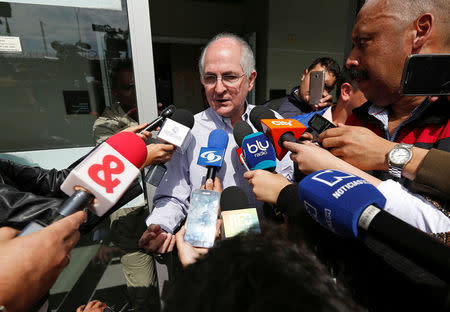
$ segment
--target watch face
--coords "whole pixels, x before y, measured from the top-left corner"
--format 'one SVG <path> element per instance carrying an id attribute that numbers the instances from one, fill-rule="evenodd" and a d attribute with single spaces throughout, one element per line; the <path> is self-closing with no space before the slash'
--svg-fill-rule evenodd
<path id="1" fill-rule="evenodd" d="M 410 151 L 404 148 L 397 148 L 393 150 L 392 151 L 390 157 L 391 162 L 395 164 L 400 165 L 404 164 L 410 160 L 411 155 Z"/>

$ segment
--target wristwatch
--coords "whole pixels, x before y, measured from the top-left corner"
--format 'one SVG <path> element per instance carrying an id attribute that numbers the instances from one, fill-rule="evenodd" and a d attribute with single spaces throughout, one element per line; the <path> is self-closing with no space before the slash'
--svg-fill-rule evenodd
<path id="1" fill-rule="evenodd" d="M 388 157 L 389 172 L 393 177 L 400 178 L 402 175 L 402 171 L 405 165 L 409 162 L 412 157 L 412 150 L 413 144 L 399 143 L 389 152 Z"/>

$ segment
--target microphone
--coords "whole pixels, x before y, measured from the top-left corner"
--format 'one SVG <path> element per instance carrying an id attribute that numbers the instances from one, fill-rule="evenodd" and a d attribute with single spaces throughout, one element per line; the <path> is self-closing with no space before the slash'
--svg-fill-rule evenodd
<path id="1" fill-rule="evenodd" d="M 283 146 L 283 142 L 286 141 L 297 143 L 301 143 L 298 139 L 305 131 L 307 128 L 295 119 L 277 119 L 274 113 L 270 110 L 263 108 L 259 108 L 253 115 L 252 113 L 255 109 L 250 112 L 250 120 L 256 129 L 260 129 L 270 140 L 275 148 L 276 156 L 280 161 L 288 152 Z"/>
<path id="2" fill-rule="evenodd" d="M 250 170 L 247 164 L 243 154 L 242 147 L 242 142 L 244 138 L 245 137 L 253 133 L 253 130 L 249 124 L 244 121 L 238 121 L 234 126 L 233 130 L 233 134 L 236 144 L 237 142 L 238 147 L 236 150 L 236 152 L 241 163 L 246 169 L 248 171 Z"/>
<path id="3" fill-rule="evenodd" d="M 343 236 L 363 239 L 366 236 L 372 236 L 408 257 L 437 276 L 445 276 L 446 281 L 450 281 L 450 248 L 405 222 L 395 217 L 383 210 L 386 200 L 378 190 L 368 182 L 361 178 L 336 170 L 322 170 L 307 176 L 299 184 L 299 197 L 308 213 L 323 226 L 332 231 Z"/>
<path id="4" fill-rule="evenodd" d="M 267 170 L 272 172 L 275 171 L 276 165 L 276 154 L 275 150 L 273 146 L 266 136 L 261 132 L 257 132 L 252 134 L 245 136 L 242 142 L 242 148 L 243 154 L 249 169 L 252 170 L 262 169 Z"/>
<path id="5" fill-rule="evenodd" d="M 229 138 L 225 130 L 221 129 L 216 129 L 211 131 L 208 139 L 208 147 L 203 147 L 201 148 L 197 164 L 205 166 L 208 168 L 206 178 L 206 180 L 210 178 L 210 179 L 214 180 L 217 170 L 222 166 L 225 153 L 228 143 Z"/>
<path id="6" fill-rule="evenodd" d="M 109 138 L 100 145 L 79 164 L 73 169 L 61 185 L 61 190 L 65 193 L 70 196 L 50 219 L 47 223 L 35 221 L 28 224 L 19 235 L 25 235 L 36 231 L 64 217 L 88 207 L 96 215 L 100 217 L 104 215 L 111 207 L 115 205 L 140 173 L 140 168 L 145 162 L 147 155 L 147 150 L 144 142 L 137 134 L 130 132 L 119 132 Z"/>
<path id="7" fill-rule="evenodd" d="M 190 131 L 194 125 L 194 118 L 191 112 L 183 109 L 179 109 L 174 112 L 171 118 L 166 118 L 157 136 L 160 139 L 166 142 L 174 145 L 178 147 L 183 151 L 185 151 L 192 138 Z M 144 179 L 145 182 L 154 186 L 158 187 L 167 169 L 167 168 L 164 164 L 151 165 Z M 170 106 L 165 109 L 166 111 Z"/>
<path id="8" fill-rule="evenodd" d="M 261 233 L 257 212 L 255 208 L 249 208 L 248 198 L 244 191 L 240 188 L 236 186 L 231 186 L 223 190 L 220 200 L 221 214 L 222 223 L 221 230 L 222 238 L 228 238 L 247 233 L 253 233 L 257 234 Z"/>
<path id="9" fill-rule="evenodd" d="M 262 124 L 261 123 L 261 119 L 275 119 L 277 118 L 274 112 L 273 111 L 262 106 L 257 106 L 251 110 L 249 117 L 250 121 L 255 128 L 258 132 L 263 132 Z"/>
<path id="10" fill-rule="evenodd" d="M 142 133 L 144 131 L 151 131 L 155 130 L 158 126 L 162 126 L 161 125 L 165 119 L 172 116 L 172 115 L 176 110 L 176 108 L 174 104 L 167 106 L 156 119 L 151 122 L 142 130 L 138 133 Z"/>
<path id="11" fill-rule="evenodd" d="M 192 137 L 190 133 L 190 129 L 194 126 L 194 117 L 190 111 L 182 109 L 179 109 L 174 112 L 171 118 L 166 118 L 157 136 L 160 139 L 166 142 L 174 145 L 178 147 L 184 152 Z"/>

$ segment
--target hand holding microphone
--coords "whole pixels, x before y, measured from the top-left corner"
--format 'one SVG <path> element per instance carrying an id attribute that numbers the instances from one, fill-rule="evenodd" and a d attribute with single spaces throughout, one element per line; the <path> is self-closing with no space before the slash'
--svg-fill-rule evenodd
<path id="1" fill-rule="evenodd" d="M 304 132 L 307 128 L 294 119 L 277 119 L 273 111 L 262 107 L 256 107 L 250 113 L 250 120 L 255 128 L 259 131 L 263 132 L 271 141 L 275 149 L 277 158 L 281 161 L 288 151 L 283 146 L 283 142 L 288 141 L 297 143 L 301 143 L 298 139 Z"/>
<path id="2" fill-rule="evenodd" d="M 63 269 L 68 265 L 70 258 L 70 252 L 79 240 L 80 234 L 78 229 L 87 216 L 82 210 L 54 223 L 40 231 L 26 236 L 16 237 L 18 231 L 8 227 L 0 227 L 0 268 L 0 281 L 0 303 L 9 311 L 27 311 L 35 305 L 48 291 L 52 286 Z"/>
<path id="3" fill-rule="evenodd" d="M 179 109 L 172 114 L 171 118 L 165 118 L 164 122 L 158 134 L 158 138 L 172 147 L 156 144 L 156 147 L 149 146 L 149 149 L 154 149 L 159 148 L 159 151 L 163 157 L 160 158 L 161 162 L 152 163 L 152 164 L 144 179 L 148 183 L 156 187 L 159 185 L 167 169 L 164 164 L 166 159 L 170 160 L 176 146 L 177 147 L 184 151 L 192 138 L 190 131 L 194 125 L 194 118 L 191 112 L 183 109 Z"/>
<path id="4" fill-rule="evenodd" d="M 348 173 L 335 170 L 322 170 L 309 175 L 299 183 L 299 197 L 308 213 L 323 226 L 332 231 L 343 236 L 360 238 L 366 235 L 371 236 L 385 243 L 397 251 L 436 275 L 450 282 L 450 249 L 438 241 L 419 230 L 384 211 L 386 199 L 375 187 L 365 180 Z"/>
<path id="5" fill-rule="evenodd" d="M 244 173 L 244 177 L 253 188 L 253 192 L 257 200 L 271 204 L 276 204 L 278 197 L 280 193 L 283 188 L 291 183 L 284 176 L 280 174 L 274 173 L 264 170 L 255 170 L 253 171 L 248 171 Z"/>
<path id="6" fill-rule="evenodd" d="M 28 224 L 21 233 L 20 235 L 26 235 L 41 229 L 49 224 L 83 209 L 88 207 L 96 216 L 102 216 L 118 201 L 140 173 L 139 169 L 143 164 L 147 156 L 147 150 L 144 142 L 139 136 L 131 132 L 119 132 L 109 138 L 99 146 L 71 171 L 61 186 L 61 190 L 71 197 L 66 200 L 53 217 L 47 224 L 35 221 Z"/>

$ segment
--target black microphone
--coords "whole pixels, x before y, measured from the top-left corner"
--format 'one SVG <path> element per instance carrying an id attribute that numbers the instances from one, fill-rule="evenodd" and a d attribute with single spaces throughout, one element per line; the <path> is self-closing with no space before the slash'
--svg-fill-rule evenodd
<path id="1" fill-rule="evenodd" d="M 190 130 L 194 125 L 195 120 L 192 113 L 183 109 L 179 109 L 174 112 L 171 118 L 166 118 L 158 134 L 158 138 L 166 142 L 174 145 L 180 148 L 184 152 L 192 137 Z M 167 169 L 167 167 L 163 164 L 151 165 L 144 179 L 148 183 L 156 187 L 159 185 Z"/>
<path id="2" fill-rule="evenodd" d="M 234 125 L 233 130 L 233 135 L 238 147 L 236 150 L 236 152 L 241 163 L 245 168 L 248 172 L 250 170 L 246 162 L 244 155 L 243 156 L 242 145 L 243 139 L 248 135 L 253 134 L 253 130 L 249 124 L 244 121 L 239 121 Z"/>
<path id="3" fill-rule="evenodd" d="M 258 132 L 264 132 L 261 122 L 261 119 L 278 119 L 273 111 L 262 106 L 257 106 L 251 110 L 249 117 L 250 121 L 255 128 Z"/>
<path id="4" fill-rule="evenodd" d="M 246 122 L 242 120 L 236 123 L 233 128 L 233 136 L 236 142 L 239 147 L 242 147 L 242 142 L 244 138 L 248 135 L 253 134 L 254 132 L 250 125 Z"/>
<path id="5" fill-rule="evenodd" d="M 361 238 L 369 235 L 385 243 L 437 276 L 441 277 L 448 282 L 450 278 L 450 249 L 432 237 L 383 210 L 386 199 L 375 187 L 363 179 L 356 176 L 335 170 L 322 170 L 309 175 L 299 183 L 299 197 L 308 213 L 323 226 L 332 231 L 343 236 Z"/>
<path id="6" fill-rule="evenodd" d="M 65 217 L 77 212 L 88 206 L 92 199 L 94 199 L 94 195 L 91 194 L 83 190 L 77 190 L 72 196 L 65 200 L 60 208 L 52 214 L 52 215 L 47 221 L 35 220 L 29 223 L 17 236 L 22 236 L 33 233 L 40 230 L 49 225 L 60 220 Z"/>
<path id="7" fill-rule="evenodd" d="M 175 105 L 169 105 L 169 106 L 165 108 L 157 118 L 151 122 L 142 130 L 138 133 L 142 133 L 144 131 L 153 131 L 163 123 L 165 119 L 171 117 L 172 115 L 176 110 L 176 109 Z"/>
<path id="8" fill-rule="evenodd" d="M 247 196 L 243 190 L 236 186 L 231 186 L 223 190 L 220 200 L 221 214 L 222 223 L 221 230 L 222 238 L 229 238 L 238 235 L 249 233 L 261 233 L 258 216 L 257 212 L 255 208 L 249 208 L 249 204 Z"/>

